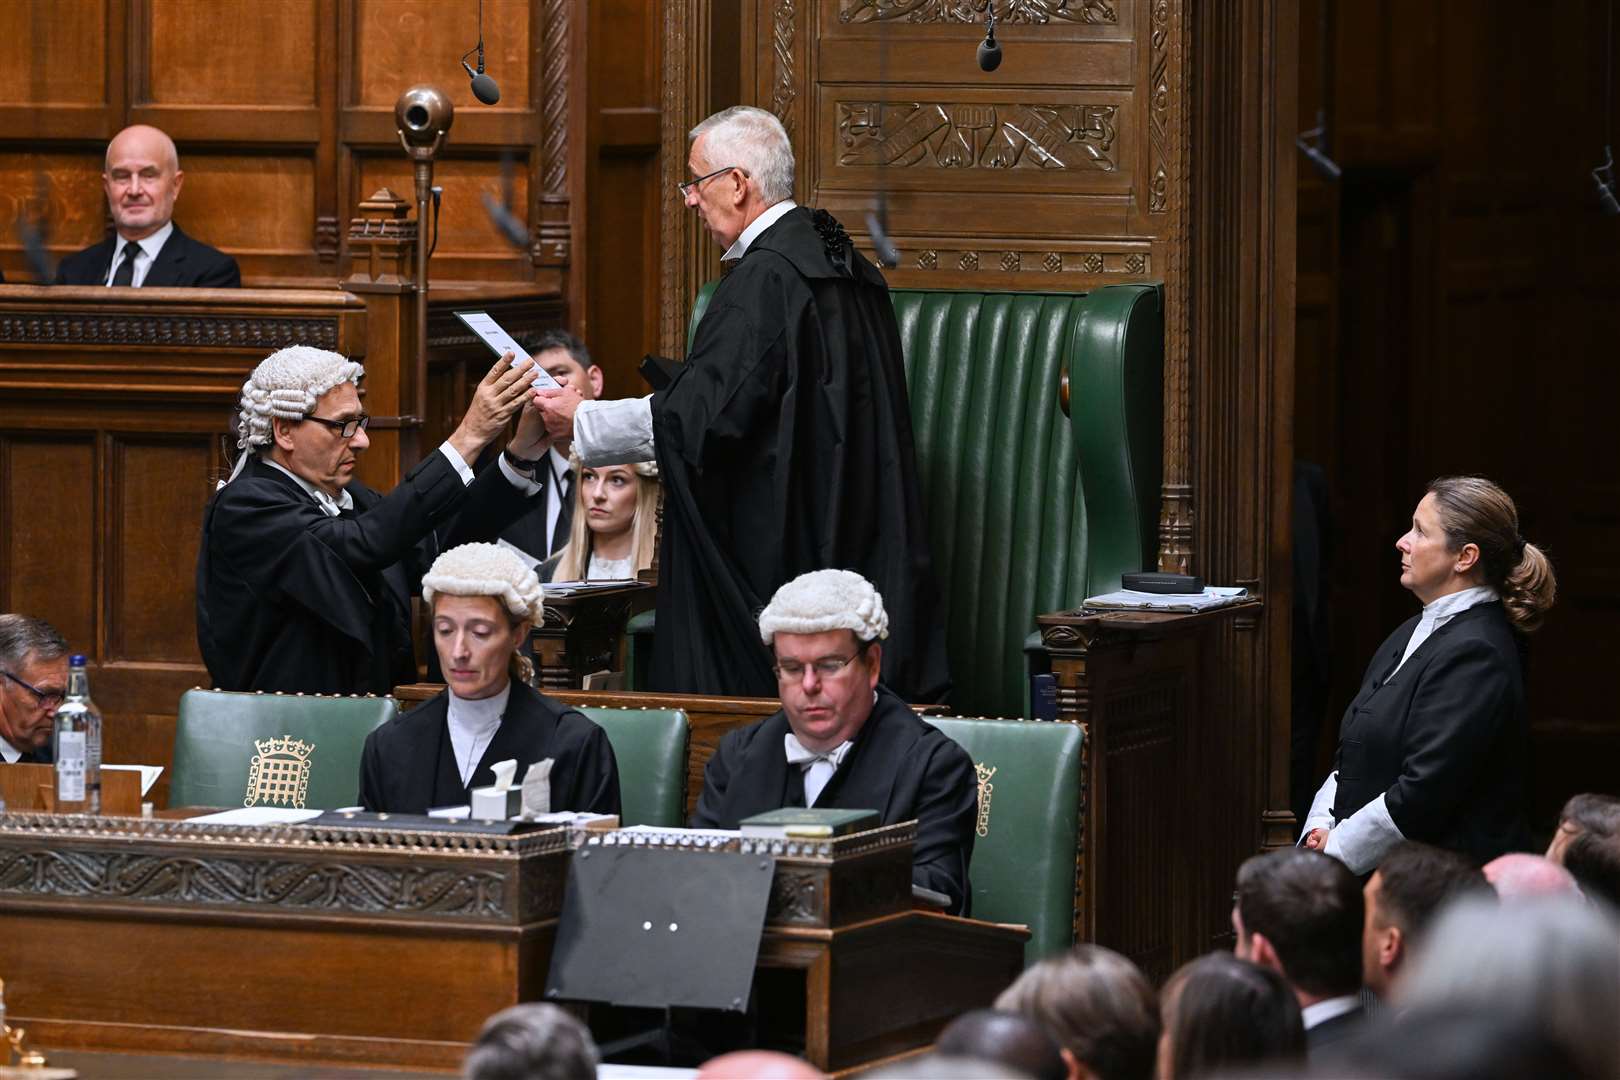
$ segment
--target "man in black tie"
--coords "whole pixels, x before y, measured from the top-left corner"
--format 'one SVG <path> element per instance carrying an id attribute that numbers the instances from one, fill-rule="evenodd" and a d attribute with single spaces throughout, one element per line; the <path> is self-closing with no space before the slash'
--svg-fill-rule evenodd
<path id="1" fill-rule="evenodd" d="M 534 465 L 533 474 L 543 493 L 536 506 L 501 533 L 500 539 L 517 550 L 531 566 L 536 566 L 566 545 L 576 503 L 574 477 L 569 463 L 570 441 L 556 440 Z M 565 330 L 553 328 L 524 343 L 536 364 L 550 374 L 559 384 L 573 388 L 585 401 L 600 398 L 604 384 L 603 371 L 594 364 L 584 343 Z"/>
<path id="2" fill-rule="evenodd" d="M 57 270 L 55 284 L 142 287 L 240 287 L 240 272 L 233 258 L 186 235 L 171 219 L 184 180 L 174 143 L 161 129 L 136 124 L 121 131 L 108 145 L 102 179 L 116 228 L 104 241 L 64 258 Z"/>
<path id="3" fill-rule="evenodd" d="M 978 786 L 973 762 L 966 752 L 878 682 L 889 619 L 881 596 L 866 579 L 850 571 L 828 569 L 803 574 L 778 589 L 758 620 L 760 637 L 770 651 L 783 709 L 762 722 L 726 734 L 706 767 L 703 790 L 692 823 L 694 827 L 736 829 L 742 819 L 774 809 L 804 806 L 878 810 L 883 826 L 916 819 L 913 884 L 947 895 L 951 913 L 969 914 L 968 869 L 976 827 Z"/>
<path id="4" fill-rule="evenodd" d="M 68 677 L 68 642 L 48 622 L 18 614 L 0 614 L 0 762 L 52 762 L 53 719 L 65 696 Z"/>

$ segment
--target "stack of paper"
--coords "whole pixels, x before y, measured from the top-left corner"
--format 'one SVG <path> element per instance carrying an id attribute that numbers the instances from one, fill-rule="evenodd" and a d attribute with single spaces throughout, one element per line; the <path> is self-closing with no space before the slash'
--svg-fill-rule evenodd
<path id="1" fill-rule="evenodd" d="M 1200 593 L 1153 593 L 1122 589 L 1085 599 L 1082 606 L 1088 610 L 1141 610 L 1175 612 L 1195 612 L 1232 605 L 1248 598 L 1247 589 L 1234 587 L 1207 587 Z"/>

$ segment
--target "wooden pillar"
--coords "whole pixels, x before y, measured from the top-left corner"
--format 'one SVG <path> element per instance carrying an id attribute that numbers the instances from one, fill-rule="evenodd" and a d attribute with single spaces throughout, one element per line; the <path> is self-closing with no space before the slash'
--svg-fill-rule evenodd
<path id="1" fill-rule="evenodd" d="M 365 407 L 372 417 L 368 430 L 372 445 L 360 459 L 358 470 L 364 483 L 381 490 L 390 490 L 420 458 L 419 437 L 423 419 L 413 413 L 418 381 L 424 376 L 417 369 L 416 333 L 413 302 L 416 290 L 411 271 L 418 234 L 416 222 L 408 220 L 409 204 L 385 186 L 360 203 L 347 238 L 353 255 L 353 272 L 341 287 L 363 299 L 367 307 Z"/>

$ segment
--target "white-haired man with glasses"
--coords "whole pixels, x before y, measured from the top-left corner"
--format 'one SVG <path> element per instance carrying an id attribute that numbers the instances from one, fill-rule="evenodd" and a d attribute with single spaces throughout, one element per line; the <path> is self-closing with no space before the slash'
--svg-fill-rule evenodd
<path id="1" fill-rule="evenodd" d="M 478 385 L 463 420 L 448 440 L 414 467 L 386 496 L 353 479 L 356 463 L 369 444 L 357 383 L 364 369 L 336 353 L 303 345 L 276 351 L 257 366 L 240 393 L 236 466 L 205 512 L 197 575 L 198 639 L 213 684 L 220 689 L 380 694 L 418 677 L 410 627 L 410 598 L 438 552 L 467 541 L 490 540 L 530 507 L 541 487 L 532 477 L 548 441 L 538 412 L 525 408 L 531 364 L 503 356 Z M 471 465 L 521 408 L 525 412 L 498 465 L 475 479 Z"/>
<path id="2" fill-rule="evenodd" d="M 977 814 L 977 781 L 972 761 L 962 748 L 930 724 L 878 680 L 889 621 L 882 596 L 861 575 L 840 569 L 805 573 L 779 589 L 758 619 L 758 630 L 777 678 L 782 710 L 758 723 L 726 734 L 706 766 L 703 790 L 692 821 L 693 827 L 735 829 L 743 818 L 775 809 L 805 806 L 877 810 L 884 825 L 917 819 L 913 884 L 947 895 L 952 913 L 968 914 L 970 895 L 968 872 Z"/>
<path id="3" fill-rule="evenodd" d="M 51 763 L 54 717 L 65 696 L 68 677 L 68 644 L 61 634 L 46 621 L 17 614 L 0 614 L 0 763 Z"/>
<path id="4" fill-rule="evenodd" d="M 723 250 L 724 275 L 706 307 L 685 362 L 667 385 L 649 398 L 590 402 L 568 389 L 537 393 L 553 436 L 569 440 L 586 467 L 657 459 L 665 496 L 652 684 L 666 691 L 765 696 L 775 692 L 771 668 L 752 640 L 752 617 L 778 587 L 800 573 L 830 567 L 855 568 L 887 597 L 894 634 L 883 654 L 883 681 L 909 701 L 938 701 L 949 687 L 943 633 L 921 501 L 900 337 L 886 282 L 829 213 L 795 205 L 793 149 L 780 121 L 761 109 L 737 106 L 709 117 L 692 130 L 687 179 L 677 190 Z"/>

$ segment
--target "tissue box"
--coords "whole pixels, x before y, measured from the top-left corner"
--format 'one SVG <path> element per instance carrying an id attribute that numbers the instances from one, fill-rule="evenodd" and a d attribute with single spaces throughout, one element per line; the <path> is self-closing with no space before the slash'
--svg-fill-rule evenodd
<path id="1" fill-rule="evenodd" d="M 522 790 L 518 786 L 503 790 L 492 787 L 476 788 L 470 792 L 470 818 L 475 819 L 505 820 L 518 816 L 522 808 Z"/>

